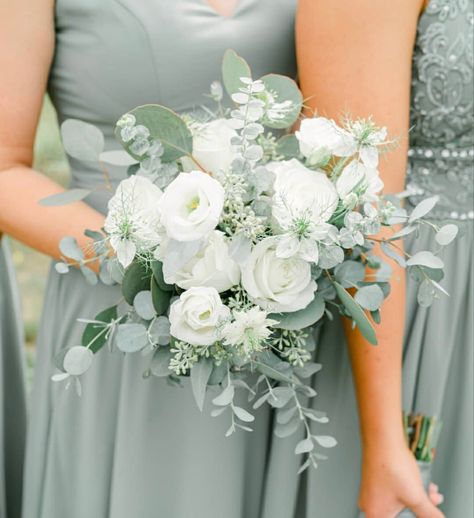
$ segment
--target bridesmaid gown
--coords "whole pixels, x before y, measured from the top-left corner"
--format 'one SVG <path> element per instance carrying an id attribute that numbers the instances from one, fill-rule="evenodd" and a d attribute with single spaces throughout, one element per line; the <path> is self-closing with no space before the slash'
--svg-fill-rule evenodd
<path id="1" fill-rule="evenodd" d="M 141 379 L 150 360 L 139 355 L 126 357 L 103 350 L 84 377 L 82 398 L 52 381 L 53 359 L 60 349 L 78 344 L 82 328 L 75 320 L 80 317 L 90 318 L 119 300 L 118 287 L 87 286 L 78 271 L 62 276 L 51 270 L 37 346 L 38 352 L 26 459 L 23 518 L 259 518 L 269 436 L 269 413 L 262 410 L 253 433 L 241 433 L 225 439 L 226 419 L 211 419 L 208 408 L 201 414 L 197 409 L 188 383 L 181 389 L 169 386 L 162 378 Z M 60 120 L 74 118 L 93 123 L 104 131 L 107 149 L 119 148 L 113 136 L 114 124 L 123 113 L 144 103 L 160 103 L 182 113 L 210 101 L 205 96 L 212 81 L 220 78 L 220 63 L 226 49 L 233 48 L 248 60 L 256 77 L 272 72 L 295 76 L 294 25 L 295 0 L 241 0 L 231 18 L 218 15 L 204 0 L 147 1 L 125 0 L 57 0 L 55 9 L 56 49 L 50 75 L 49 90 Z M 86 188 L 100 184 L 102 178 L 99 169 L 71 160 L 73 186 Z M 100 190 L 86 200 L 99 211 L 106 210 L 107 194 Z M 110 168 L 113 183 L 127 176 L 122 168 Z"/>
<path id="2" fill-rule="evenodd" d="M 19 301 L 15 283 L 8 241 L 0 236 L 0 518 L 20 518 L 21 514 L 22 482 L 22 473 L 26 427 L 26 406 L 25 401 L 23 341 L 22 325 L 19 316 Z"/>
<path id="3" fill-rule="evenodd" d="M 412 206 L 423 196 L 440 195 L 433 219 L 453 220 L 461 229 L 460 236 L 444 251 L 445 277 L 441 283 L 451 297 L 442 296 L 428 310 L 417 305 L 417 284 L 408 278 L 407 313 L 404 353 L 403 392 L 404 410 L 438 416 L 443 422 L 432 478 L 446 497 L 442 508 L 448 518 L 466 518 L 474 516 L 473 493 L 474 482 L 473 377 L 474 314 L 473 295 L 473 180 L 474 141 L 473 88 L 473 33 L 474 27 L 473 0 L 432 0 L 420 18 L 413 62 L 410 143 L 407 189 L 413 194 L 408 201 Z M 360 452 L 357 413 L 350 365 L 340 322 L 336 321 L 319 330 L 316 355 L 323 368 L 315 377 L 314 386 L 319 395 L 314 399 L 314 407 L 328 412 L 330 423 L 319 429 L 336 437 L 339 445 L 328 452 L 329 460 L 321 462 L 317 471 L 310 471 L 298 479 L 287 474 L 297 470 L 293 452 L 295 440 L 274 439 L 270 455 L 266 490 L 268 497 L 262 518 L 358 518 L 357 501 L 360 473 Z M 422 231 L 419 236 L 409 235 L 405 245 L 408 253 L 436 248 L 433 232 Z M 285 494 L 277 491 L 286 486 Z"/>

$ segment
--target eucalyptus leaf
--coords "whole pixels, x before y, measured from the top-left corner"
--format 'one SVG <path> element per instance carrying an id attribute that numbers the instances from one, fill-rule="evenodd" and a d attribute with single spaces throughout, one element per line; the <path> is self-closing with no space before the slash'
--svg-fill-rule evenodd
<path id="1" fill-rule="evenodd" d="M 246 422 L 253 422 L 256 418 L 246 410 L 243 408 L 234 405 L 233 410 L 234 413 L 241 421 Z"/>
<path id="2" fill-rule="evenodd" d="M 91 192 L 90 190 L 84 189 L 75 188 L 58 193 L 47 197 L 40 200 L 39 203 L 42 206 L 48 206 L 53 207 L 58 206 L 62 206 L 77 202 L 82 200 L 88 196 Z"/>
<path id="3" fill-rule="evenodd" d="M 357 286 L 358 283 L 364 280 L 366 273 L 364 265 L 359 262 L 350 260 L 342 263 L 337 266 L 334 271 L 335 279 L 345 288 L 351 288 Z"/>
<path id="4" fill-rule="evenodd" d="M 69 156 L 82 161 L 90 161 L 94 162 L 99 160 L 99 157 L 104 148 L 104 135 L 98 128 L 91 124 L 75 119 L 66 119 L 61 126 L 61 132 L 64 149 Z"/>
<path id="5" fill-rule="evenodd" d="M 355 301 L 351 295 L 338 283 L 334 282 L 335 287 L 339 298 L 343 304 L 346 310 L 357 325 L 360 331 L 366 340 L 373 345 L 377 345 L 377 338 L 371 323 L 361 307 Z"/>
<path id="6" fill-rule="evenodd" d="M 396 252 L 393 249 L 388 243 L 384 242 L 381 243 L 381 248 L 384 253 L 389 257 L 397 262 L 401 267 L 405 268 L 406 266 L 406 262 L 405 258 L 400 255 Z"/>
<path id="7" fill-rule="evenodd" d="M 145 264 L 136 260 L 126 269 L 122 282 L 122 293 L 127 303 L 133 305 L 135 297 L 139 292 L 149 290 L 150 288 L 150 279 L 152 274 Z"/>
<path id="8" fill-rule="evenodd" d="M 172 284 L 167 284 L 164 279 L 163 272 L 163 265 L 161 261 L 156 260 L 151 262 L 151 268 L 155 279 L 158 285 L 162 290 L 169 291 L 173 291 L 174 287 Z"/>
<path id="9" fill-rule="evenodd" d="M 76 239 L 72 237 L 68 236 L 61 239 L 59 243 L 59 248 L 61 252 L 64 256 L 75 260 L 81 262 L 84 258 L 84 254 L 78 245 Z"/>
<path id="10" fill-rule="evenodd" d="M 153 304 L 151 292 L 148 290 L 139 292 L 135 297 L 133 304 L 135 310 L 139 317 L 145 320 L 152 320 L 155 315 L 155 310 Z"/>
<path id="11" fill-rule="evenodd" d="M 213 369 L 213 361 L 209 358 L 202 358 L 192 366 L 190 376 L 192 388 L 195 400 L 200 411 L 202 412 L 204 404 L 207 385 Z"/>
<path id="12" fill-rule="evenodd" d="M 431 211 L 439 200 L 439 196 L 434 196 L 422 200 L 418 205 L 414 208 L 409 217 L 409 224 L 423 217 Z"/>
<path id="13" fill-rule="evenodd" d="M 157 344 L 162 346 L 170 344 L 171 335 L 170 337 L 170 323 L 167 317 L 163 316 L 159 316 L 153 320 L 148 329 L 148 333 L 151 341 L 153 344 Z"/>
<path id="14" fill-rule="evenodd" d="M 69 272 L 69 267 L 67 263 L 62 262 L 59 262 L 55 263 L 55 269 L 58 273 L 63 274 L 65 274 Z"/>
<path id="15" fill-rule="evenodd" d="M 100 154 L 99 159 L 101 162 L 117 166 L 129 167 L 130 166 L 138 163 L 138 161 L 124 150 L 113 150 L 111 151 L 105 151 Z"/>
<path id="16" fill-rule="evenodd" d="M 117 306 L 114 305 L 102 311 L 95 316 L 95 323 L 90 323 L 86 326 L 82 335 L 82 345 L 89 348 L 94 353 L 98 352 L 103 347 L 107 341 L 107 325 L 117 319 Z"/>
<path id="17" fill-rule="evenodd" d="M 304 408 L 304 415 L 311 420 L 317 422 L 324 424 L 329 422 L 329 420 L 325 413 L 310 408 L 306 408 L 305 410 Z"/>
<path id="18" fill-rule="evenodd" d="M 135 108 L 130 113 L 135 116 L 137 125 L 143 125 L 149 130 L 151 138 L 158 141 L 163 145 L 164 151 L 161 157 L 162 162 L 174 162 L 183 156 L 191 154 L 193 149 L 192 142 L 192 135 L 188 127 L 182 118 L 177 114 L 171 110 L 163 106 L 155 104 L 149 104 Z M 140 156 L 134 154 L 131 150 L 134 141 L 125 142 L 121 139 L 119 128 L 116 131 L 116 136 L 130 155 L 140 161 Z"/>
<path id="19" fill-rule="evenodd" d="M 420 266 L 424 266 L 435 269 L 442 269 L 444 266 L 443 260 L 436 256 L 430 251 L 422 251 L 415 254 L 409 258 L 406 262 L 408 266 L 418 265 Z"/>
<path id="20" fill-rule="evenodd" d="M 361 307 L 370 311 L 375 311 L 379 309 L 383 302 L 384 298 L 383 292 L 379 286 L 375 284 L 370 285 L 362 287 L 356 293 L 354 299 Z"/>
<path id="21" fill-rule="evenodd" d="M 115 338 L 117 346 L 122 352 L 129 353 L 137 352 L 144 348 L 148 343 L 147 329 L 143 324 L 133 323 L 126 323 L 118 326 Z"/>
<path id="22" fill-rule="evenodd" d="M 253 407 L 255 410 L 259 408 L 267 401 L 270 396 L 270 392 L 267 392 L 261 396 L 254 402 Z"/>
<path id="23" fill-rule="evenodd" d="M 225 89 L 230 96 L 238 91 L 243 85 L 240 79 L 243 77 L 247 78 L 251 78 L 251 71 L 248 63 L 233 50 L 230 49 L 225 52 L 222 64 L 222 76 Z"/>
<path id="24" fill-rule="evenodd" d="M 395 233 L 386 240 L 388 241 L 392 241 L 397 240 L 410 234 L 417 230 L 418 227 L 415 225 L 409 225 L 404 227 L 399 231 Z"/>
<path id="25" fill-rule="evenodd" d="M 281 103 L 288 101 L 292 103 L 291 107 L 286 113 L 284 117 L 271 120 L 267 117 L 264 122 L 267 127 L 278 129 L 283 129 L 291 127 L 297 120 L 301 111 L 303 103 L 303 97 L 295 81 L 285 76 L 274 74 L 268 74 L 261 78 L 267 91 L 270 92 L 276 102 Z"/>
<path id="26" fill-rule="evenodd" d="M 308 378 L 310 377 L 321 370 L 322 366 L 322 365 L 317 363 L 311 362 L 307 362 L 301 367 L 295 367 L 295 374 L 300 377 L 303 378 Z"/>
<path id="27" fill-rule="evenodd" d="M 306 308 L 292 313 L 278 313 L 270 314 L 269 317 L 279 322 L 274 327 L 287 330 L 299 330 L 313 325 L 323 317 L 325 308 L 325 303 L 323 297 L 317 293 L 314 298 Z"/>
<path id="28" fill-rule="evenodd" d="M 291 406 L 288 408 L 279 409 L 277 413 L 277 423 L 280 424 L 284 424 L 288 423 L 295 415 L 299 420 L 299 416 L 296 416 L 298 408 L 297 406 Z"/>
<path id="29" fill-rule="evenodd" d="M 336 439 L 330 436 L 327 436 L 321 435 L 319 436 L 314 436 L 315 441 L 322 447 L 325 448 L 331 448 L 336 447 L 337 443 Z"/>
<path id="30" fill-rule="evenodd" d="M 154 276 L 151 281 L 151 293 L 153 305 L 155 310 L 158 315 L 162 315 L 166 313 L 169 307 L 171 298 L 172 296 L 172 292 L 161 289 L 156 281 Z"/>
<path id="31" fill-rule="evenodd" d="M 314 444 L 312 440 L 310 438 L 306 438 L 299 442 L 296 446 L 295 450 L 295 454 L 300 454 L 307 453 L 311 452 L 314 448 Z"/>
<path id="32" fill-rule="evenodd" d="M 456 237 L 460 228 L 454 224 L 447 224 L 440 228 L 435 237 L 435 238 L 439 245 L 445 246 L 452 242 Z"/>
<path id="33" fill-rule="evenodd" d="M 226 406 L 230 404 L 233 400 L 235 392 L 235 388 L 232 384 L 228 384 L 224 389 L 217 397 L 212 400 L 213 404 L 217 406 Z"/>
<path id="34" fill-rule="evenodd" d="M 292 377 L 288 376 L 275 368 L 268 365 L 259 361 L 255 361 L 255 365 L 258 371 L 272 379 L 283 382 L 292 384 L 297 381 Z"/>
<path id="35" fill-rule="evenodd" d="M 285 438 L 290 436 L 296 432 L 299 427 L 301 422 L 296 414 L 292 419 L 285 423 L 278 423 L 274 429 L 274 433 L 277 437 L 281 438 Z"/>

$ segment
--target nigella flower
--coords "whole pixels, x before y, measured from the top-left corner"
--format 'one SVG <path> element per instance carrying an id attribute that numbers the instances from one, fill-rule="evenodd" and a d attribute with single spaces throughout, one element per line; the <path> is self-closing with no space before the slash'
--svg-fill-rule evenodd
<path id="1" fill-rule="evenodd" d="M 272 333 L 270 327 L 279 323 L 272 319 L 267 318 L 267 313 L 259 308 L 255 306 L 248 310 L 234 312 L 234 321 L 225 325 L 222 330 L 222 334 L 225 344 L 236 347 L 241 346 L 244 353 L 249 355 L 255 352 L 262 350 L 262 342 L 269 338 Z"/>
<path id="2" fill-rule="evenodd" d="M 317 264 L 319 257 L 319 243 L 325 240 L 333 227 L 327 223 L 315 225 L 307 215 L 303 214 L 294 219 L 289 229 L 279 236 L 278 244 L 276 250 L 277 257 L 284 258 L 288 258 L 296 256 L 308 262 Z"/>
<path id="3" fill-rule="evenodd" d="M 121 182 L 115 194 L 109 202 L 108 207 L 108 214 L 104 226 L 105 230 L 109 236 L 111 245 L 117 254 L 118 260 L 126 268 L 133 260 L 136 254 L 150 252 L 159 244 L 161 237 L 159 202 L 163 192 L 147 179 L 141 176 L 133 176 Z"/>
<path id="4" fill-rule="evenodd" d="M 384 144 L 387 137 L 387 130 L 385 127 L 379 128 L 375 125 L 371 119 L 363 120 L 362 119 L 354 122 L 348 122 L 348 129 L 357 143 L 360 159 L 367 168 L 372 169 L 378 168 L 379 148 L 383 143 Z"/>

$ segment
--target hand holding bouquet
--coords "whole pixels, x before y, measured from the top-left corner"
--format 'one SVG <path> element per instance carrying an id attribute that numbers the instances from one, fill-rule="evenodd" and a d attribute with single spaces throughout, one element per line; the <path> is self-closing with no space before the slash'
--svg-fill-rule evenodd
<path id="1" fill-rule="evenodd" d="M 341 126 L 323 117 L 303 118 L 295 134 L 288 133 L 300 116 L 304 101 L 296 84 L 288 78 L 271 74 L 255 80 L 246 61 L 229 50 L 223 60 L 223 83 L 234 107 L 225 108 L 221 83 L 213 83 L 210 94 L 216 103 L 215 112 L 205 107 L 199 116 L 181 116 L 160 105 L 141 106 L 124 115 L 117 123 L 116 135 L 125 151 L 103 151 L 103 136 L 96 128 L 78 121 L 65 121 L 62 137 L 67 151 L 76 158 L 129 167 L 129 177 L 120 183 L 110 201 L 103 232 L 86 231 L 94 241 L 95 259 L 100 262 L 100 282 L 119 285 L 124 299 L 86 322 L 82 344 L 62 352 L 57 364 L 60 371 L 52 379 L 74 381 L 80 392 L 79 377 L 87 371 L 95 355 L 106 345 L 128 354 L 150 354 L 150 365 L 144 376 L 166 377 L 172 384 L 189 375 L 197 406 L 202 410 L 208 386 L 219 386 L 219 393 L 214 397 L 212 415 L 229 419 L 228 436 L 238 429 L 249 431 L 255 415 L 235 403 L 236 390 L 247 391 L 254 410 L 266 403 L 277 409 L 276 436 L 287 437 L 303 426 L 306 436 L 297 444 L 295 454 L 307 454 L 300 472 L 325 457 L 318 450 L 335 446 L 336 440 L 318 431 L 328 420 L 326 414 L 304 406 L 315 393 L 308 381 L 322 366 L 312 362 L 313 328 L 339 314 L 349 317 L 369 342 L 377 344 L 374 323 L 380 322 L 382 301 L 389 295 L 390 267 L 372 252 L 378 240 L 384 253 L 420 280 L 419 303 L 428 306 L 440 290 L 443 261 L 430 251 L 421 251 L 407 259 L 395 242 L 426 224 L 434 228 L 440 248 L 455 238 L 457 228 L 450 224 L 439 228 L 424 218 L 437 201 L 433 198 L 422 201 L 409 216 L 395 197 L 382 196 L 383 183 L 377 170 L 380 153 L 389 147 L 386 129 L 376 127 L 372 120 L 346 120 Z M 60 273 L 66 273 L 71 265 L 79 266 L 89 283 L 99 282 L 74 240 L 66 237 L 60 244 L 64 259 L 55 266 Z M 90 192 L 76 189 L 43 202 L 59 204 L 85 197 Z M 378 239 L 382 226 L 394 229 L 390 238 Z"/>

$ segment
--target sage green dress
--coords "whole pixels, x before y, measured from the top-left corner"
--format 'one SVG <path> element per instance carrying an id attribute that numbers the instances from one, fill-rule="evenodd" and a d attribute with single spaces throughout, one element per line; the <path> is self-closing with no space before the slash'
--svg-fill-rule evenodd
<path id="1" fill-rule="evenodd" d="M 452 220 L 462 228 L 461 236 L 444 251 L 445 277 L 440 284 L 450 293 L 450 297 L 441 296 L 428 310 L 417 305 L 417 284 L 408 279 L 407 319 L 404 355 L 404 410 L 438 416 L 444 423 L 432 476 L 446 498 L 442 508 L 448 518 L 469 518 L 474 516 L 473 494 L 474 480 L 473 379 L 474 315 L 473 292 L 473 249 L 474 189 L 473 39 L 474 23 L 473 0 L 431 0 L 420 19 L 413 62 L 409 167 L 407 187 L 412 194 L 408 202 L 413 205 L 423 196 L 439 195 L 440 199 L 433 218 Z M 294 440 L 274 439 L 270 456 L 266 489 L 268 497 L 263 518 L 358 518 L 357 498 L 360 475 L 360 453 L 357 414 L 349 361 L 340 322 L 336 321 L 321 330 L 318 336 L 317 359 L 324 367 L 316 376 L 313 384 L 319 395 L 314 399 L 314 407 L 326 411 L 331 421 L 328 425 L 319 425 L 319 432 L 329 433 L 337 438 L 339 445 L 328 452 L 329 459 L 302 477 L 290 479 L 287 473 L 297 469 L 293 459 Z M 406 241 L 407 251 L 412 254 L 418 250 L 433 249 L 437 246 L 432 232 L 422 231 L 419 236 L 411 235 Z"/>
<path id="2" fill-rule="evenodd" d="M 24 356 L 23 351 L 24 343 L 19 308 L 19 299 L 11 259 L 9 245 L 5 237 L 0 237 L 0 518 L 20 518 L 21 514 L 22 482 L 22 473 L 26 427 L 26 415 L 24 373 Z"/>
<path id="3" fill-rule="evenodd" d="M 259 518 L 264 495 L 262 491 L 269 438 L 269 415 L 264 409 L 258 417 L 253 433 L 240 433 L 225 439 L 228 420 L 210 417 L 208 408 L 201 414 L 197 409 L 188 383 L 182 389 L 168 386 L 165 380 L 152 377 L 143 381 L 142 376 L 150 361 L 138 354 L 126 357 L 103 349 L 83 379 L 83 397 L 50 380 L 54 370 L 53 359 L 60 349 L 78 344 L 83 327 L 75 321 L 80 317 L 90 318 L 120 299 L 118 287 L 88 286 L 77 271 L 61 277 L 52 269 L 49 278 L 40 332 L 26 460 L 23 518 Z M 144 103 L 160 103 L 182 113 L 210 101 L 205 95 L 214 80 L 220 79 L 220 65 L 225 49 L 233 48 L 250 62 L 256 77 L 272 72 L 295 76 L 294 25 L 295 0 L 241 0 L 230 19 L 217 15 L 204 0 L 56 0 L 56 49 L 48 86 L 60 120 L 75 118 L 95 124 L 105 132 L 107 149 L 119 148 L 113 136 L 114 124 L 122 114 Z M 103 182 L 99 169 L 72 160 L 73 186 L 87 188 Z M 87 199 L 94 208 L 105 211 L 108 195 L 102 190 Z M 126 177 L 126 171 L 118 168 L 110 171 L 114 184 Z"/>

